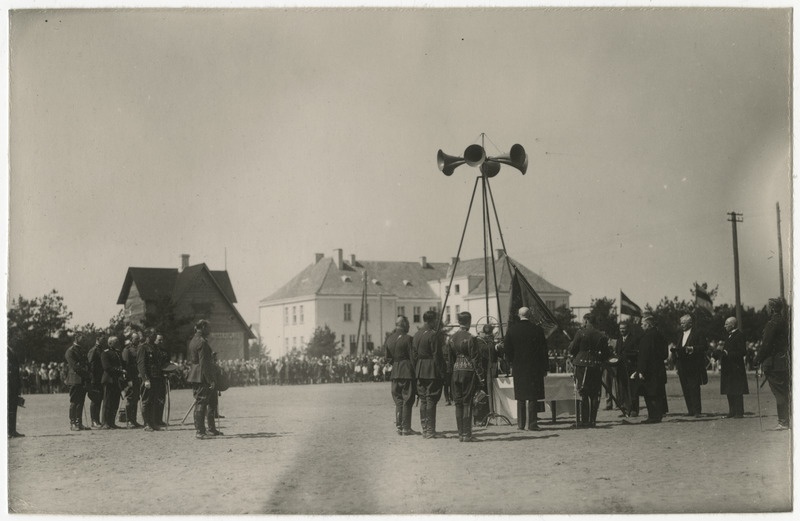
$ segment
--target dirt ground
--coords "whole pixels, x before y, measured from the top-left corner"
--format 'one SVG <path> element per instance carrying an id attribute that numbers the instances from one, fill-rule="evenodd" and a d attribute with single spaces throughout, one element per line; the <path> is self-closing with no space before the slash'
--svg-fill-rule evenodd
<path id="1" fill-rule="evenodd" d="M 562 417 L 553 425 L 541 415 L 542 432 L 518 431 L 515 426 L 495 425 L 474 430 L 481 443 L 458 443 L 453 407 L 440 404 L 437 425 L 444 439 L 396 436 L 388 382 L 229 389 L 221 399 L 223 437 L 196 441 L 191 424 L 179 425 L 192 400 L 189 390 L 171 392 L 171 424 L 167 431 L 150 433 L 134 430 L 70 432 L 67 417 L 68 395 L 27 395 L 27 407 L 20 410 L 19 429 L 26 437 L 8 441 L 8 501 L 10 513 L 61 514 L 492 514 L 687 513 L 783 512 L 792 510 L 792 431 L 769 431 L 776 423 L 774 400 L 766 385 L 761 391 L 764 432 L 760 431 L 753 375 L 745 405 L 745 419 L 723 419 L 728 407 L 715 374 L 703 389 L 704 418 L 684 417 L 686 409 L 676 376 L 671 374 L 668 389 L 670 412 L 662 425 L 637 425 L 646 415 L 624 422 L 617 411 L 600 411 L 596 430 L 575 430 L 570 417 Z M 419 417 L 415 407 L 412 428 L 419 430 Z"/>

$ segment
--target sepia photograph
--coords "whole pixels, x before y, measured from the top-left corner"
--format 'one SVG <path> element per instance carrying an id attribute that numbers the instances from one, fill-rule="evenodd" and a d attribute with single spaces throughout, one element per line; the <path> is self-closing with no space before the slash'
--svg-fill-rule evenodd
<path id="1" fill-rule="evenodd" d="M 793 512 L 793 20 L 793 3 L 621 4 L 353 4 L 54 2 L 12 0 L 5 10 L 7 121 L 5 283 L 7 392 L 6 515 L 335 516 L 757 514 L 788 518 Z"/>

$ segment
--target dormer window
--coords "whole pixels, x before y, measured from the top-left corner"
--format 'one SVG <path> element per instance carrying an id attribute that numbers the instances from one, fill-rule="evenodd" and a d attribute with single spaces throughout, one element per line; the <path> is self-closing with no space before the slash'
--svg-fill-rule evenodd
<path id="1" fill-rule="evenodd" d="M 377 286 L 380 286 L 381 284 L 381 282 L 377 279 L 372 279 L 372 283 Z"/>
<path id="2" fill-rule="evenodd" d="M 404 286 L 411 286 L 411 281 L 404 279 L 402 282 Z"/>
<path id="3" fill-rule="evenodd" d="M 342 275 L 341 278 L 342 281 L 347 283 L 351 282 L 351 277 L 347 275 Z"/>

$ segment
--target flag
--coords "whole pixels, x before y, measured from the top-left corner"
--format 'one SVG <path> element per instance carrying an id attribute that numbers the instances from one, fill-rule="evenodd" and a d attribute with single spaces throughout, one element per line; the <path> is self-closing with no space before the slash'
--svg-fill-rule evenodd
<path id="1" fill-rule="evenodd" d="M 633 317 L 641 317 L 641 308 L 626 296 L 624 292 L 620 291 L 620 314 L 627 315 Z"/>
<path id="2" fill-rule="evenodd" d="M 713 304 L 711 299 L 708 293 L 701 287 L 695 283 L 695 304 L 697 307 L 701 307 L 713 312 Z"/>
<path id="3" fill-rule="evenodd" d="M 509 313 L 509 317 L 516 317 L 520 307 L 528 307 L 531 311 L 532 316 L 531 321 L 543 328 L 546 337 L 549 337 L 558 327 L 557 321 L 553 314 L 529 283 L 519 271 L 514 265 L 514 273 L 512 281 Z"/>

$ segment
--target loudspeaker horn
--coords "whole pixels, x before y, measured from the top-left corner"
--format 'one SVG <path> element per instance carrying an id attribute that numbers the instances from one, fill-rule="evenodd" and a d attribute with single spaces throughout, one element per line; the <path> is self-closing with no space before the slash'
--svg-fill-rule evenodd
<path id="1" fill-rule="evenodd" d="M 520 170 L 523 175 L 526 173 L 528 164 L 528 157 L 523 146 L 519 144 L 516 144 L 511 147 L 509 155 L 505 156 L 491 157 L 486 158 L 486 161 L 493 161 L 499 163 L 506 164 Z"/>
<path id="2" fill-rule="evenodd" d="M 453 174 L 455 168 L 464 164 L 465 162 L 464 158 L 460 157 L 452 156 L 446 154 L 440 149 L 437 155 L 437 161 L 438 167 L 447 177 Z"/>

